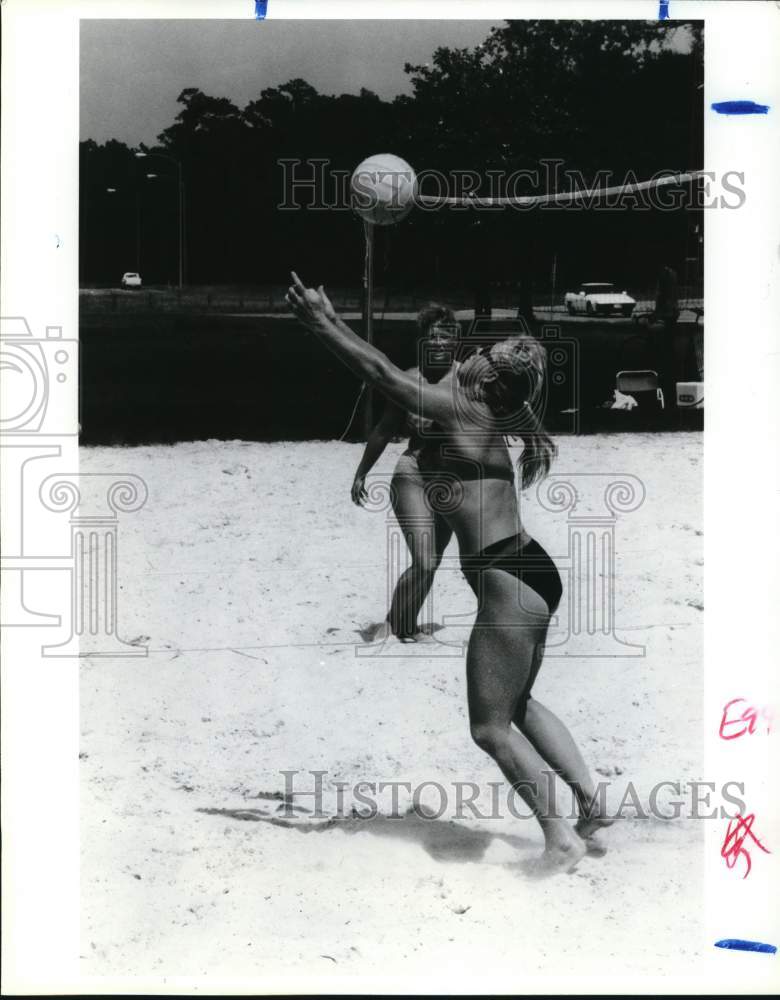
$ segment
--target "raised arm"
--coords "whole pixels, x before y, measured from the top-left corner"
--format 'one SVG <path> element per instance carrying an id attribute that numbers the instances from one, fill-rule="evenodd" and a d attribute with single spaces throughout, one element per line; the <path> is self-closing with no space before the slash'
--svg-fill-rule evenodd
<path id="1" fill-rule="evenodd" d="M 293 284 L 287 292 L 287 301 L 296 317 L 359 377 L 375 386 L 402 409 L 446 425 L 454 417 L 453 385 L 429 385 L 394 365 L 386 355 L 354 333 L 337 315 L 321 285 L 317 290 L 305 287 L 296 274 L 292 272 Z"/>

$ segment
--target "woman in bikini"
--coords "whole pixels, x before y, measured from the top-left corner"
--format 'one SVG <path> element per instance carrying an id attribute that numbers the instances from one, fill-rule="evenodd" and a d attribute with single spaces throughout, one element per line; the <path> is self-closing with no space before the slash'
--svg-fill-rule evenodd
<path id="1" fill-rule="evenodd" d="M 521 436 L 524 446 L 519 464 L 522 489 L 546 475 L 556 450 L 536 414 L 546 377 L 545 349 L 531 337 L 514 337 L 475 352 L 459 366 L 456 380 L 433 386 L 394 366 L 384 354 L 361 339 L 339 318 L 323 289 L 306 288 L 295 273 L 286 299 L 297 318 L 362 379 L 372 383 L 400 408 L 434 422 L 441 437 L 438 449 L 426 449 L 426 474 L 438 475 L 447 493 L 443 514 L 458 539 L 462 569 L 479 602 L 467 653 L 468 704 L 471 733 L 476 744 L 489 754 L 538 820 L 546 843 L 540 867 L 546 872 L 570 871 L 587 852 L 593 832 L 611 822 L 602 812 L 592 777 L 567 727 L 530 694 L 541 664 L 547 629 L 562 594 L 561 580 L 553 561 L 521 526 L 513 470 L 505 435 Z M 556 812 L 549 775 L 556 772 L 573 791 L 581 818 L 574 828 Z"/>
<path id="2" fill-rule="evenodd" d="M 418 626 L 418 616 L 433 583 L 433 578 L 452 535 L 452 530 L 443 516 L 432 508 L 428 500 L 419 461 L 431 424 L 412 412 L 405 412 L 391 400 L 387 399 L 382 417 L 370 433 L 353 481 L 351 495 L 354 503 L 362 505 L 367 498 L 365 478 L 390 442 L 398 436 L 409 434 L 408 446 L 397 461 L 391 482 L 391 500 L 394 512 L 410 553 L 411 562 L 396 583 L 389 611 L 385 621 L 373 626 L 370 633 L 373 640 L 381 640 L 392 634 L 402 641 L 432 641 L 431 626 Z M 454 353 L 459 335 L 459 327 L 452 311 L 443 305 L 433 303 L 418 313 L 417 324 L 420 335 L 419 367 L 408 369 L 407 374 L 434 384 L 443 383 L 452 378 L 455 370 Z"/>

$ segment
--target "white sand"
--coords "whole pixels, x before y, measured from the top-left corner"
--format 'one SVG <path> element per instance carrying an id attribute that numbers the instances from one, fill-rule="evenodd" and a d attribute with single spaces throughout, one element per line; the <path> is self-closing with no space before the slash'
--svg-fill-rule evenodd
<path id="1" fill-rule="evenodd" d="M 390 819 L 389 795 L 378 796 L 383 814 L 375 820 L 269 822 L 280 803 L 257 795 L 284 790 L 283 770 L 326 770 L 326 808 L 334 808 L 333 781 L 439 781 L 452 794 L 453 781 L 500 781 L 496 767 L 469 740 L 462 655 L 439 656 L 443 647 L 387 645 L 396 656 L 356 657 L 357 627 L 386 613 L 385 516 L 353 507 L 348 490 L 362 446 L 336 443 L 255 444 L 206 442 L 179 446 L 83 450 L 82 472 L 134 472 L 148 481 L 148 506 L 120 521 L 120 634 L 128 640 L 148 636 L 149 658 L 84 661 L 82 676 L 82 866 L 84 975 L 251 977 L 259 991 L 273 974 L 288 974 L 287 990 L 312 974 L 323 991 L 338 977 L 354 976 L 355 989 L 376 989 L 392 975 L 414 976 L 420 990 L 437 990 L 452 977 L 485 993 L 509 982 L 520 993 L 534 975 L 614 973 L 686 975 L 699 948 L 703 824 L 690 820 L 626 820 L 607 834 L 608 857 L 584 860 L 574 874 L 532 882 L 521 864 L 541 851 L 541 835 L 532 819 L 453 819 L 454 802 L 440 820 Z M 646 645 L 646 657 L 618 659 L 548 659 L 533 692 L 567 721 L 592 767 L 613 775 L 609 801 L 617 804 L 630 778 L 645 801 L 656 781 L 693 781 L 701 775 L 701 435 L 679 434 L 562 438 L 555 471 L 633 473 L 648 489 L 643 507 L 618 519 L 616 621 L 621 637 Z M 443 571 L 434 588 L 434 615 L 470 613 L 474 599 L 458 572 Z M 556 558 L 566 553 L 567 519 L 529 505 L 527 525 Z M 401 446 L 389 447 L 376 471 L 391 471 Z M 452 627 L 438 634 L 455 642 L 466 632 Z M 297 786 L 309 790 L 313 780 L 303 773 Z"/>

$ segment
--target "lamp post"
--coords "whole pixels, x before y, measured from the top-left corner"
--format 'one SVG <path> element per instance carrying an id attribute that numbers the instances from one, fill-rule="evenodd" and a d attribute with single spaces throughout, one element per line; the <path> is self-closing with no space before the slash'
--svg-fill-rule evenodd
<path id="1" fill-rule="evenodd" d="M 139 187 L 136 187 L 135 194 L 135 240 L 136 250 L 135 257 L 136 271 L 141 272 L 141 192 Z M 105 192 L 112 195 L 118 193 L 119 189 L 115 186 L 105 187 Z M 156 177 L 156 174 L 147 173 L 145 178 L 151 178 Z"/>
<path id="2" fill-rule="evenodd" d="M 148 153 L 144 151 L 137 151 L 134 156 L 139 159 L 146 158 L 156 158 L 166 160 L 175 164 L 177 168 L 178 185 L 178 287 L 181 291 L 183 286 L 184 268 L 184 206 L 182 162 L 170 155 L 161 153 Z"/>

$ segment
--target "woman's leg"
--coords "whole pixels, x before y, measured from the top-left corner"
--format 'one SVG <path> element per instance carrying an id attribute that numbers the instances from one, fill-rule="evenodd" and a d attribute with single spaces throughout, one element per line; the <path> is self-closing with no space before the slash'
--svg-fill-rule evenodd
<path id="1" fill-rule="evenodd" d="M 426 500 L 423 478 L 413 458 L 402 455 L 393 478 L 393 508 L 411 556 L 411 564 L 400 576 L 395 587 L 388 618 L 392 633 L 400 637 L 424 637 L 417 623 L 418 616 L 432 585 L 433 579 L 452 532 L 442 517 L 431 510 Z"/>
<path id="2" fill-rule="evenodd" d="M 429 566 L 429 573 L 427 583 L 424 592 L 419 597 L 419 606 L 414 614 L 418 615 L 431 588 L 435 574 L 440 565 L 445 551 L 453 535 L 452 529 L 441 514 L 434 513 L 433 550 L 433 556 Z M 427 639 L 434 634 L 434 628 L 435 622 L 433 621 L 417 627 L 417 637 Z"/>
<path id="3" fill-rule="evenodd" d="M 524 707 L 520 705 L 513 719 L 515 725 L 571 789 L 575 797 L 580 817 L 575 829 L 584 838 L 590 836 L 597 828 L 612 824 L 606 813 L 606 803 L 597 796 L 593 779 L 580 751 L 567 727 L 555 714 L 536 699 L 530 698 Z M 532 668 L 531 683 L 534 681 L 542 662 L 544 647 L 541 643 L 535 651 L 535 661 Z"/>
<path id="4" fill-rule="evenodd" d="M 478 574 L 482 590 L 478 615 L 469 643 L 467 660 L 469 709 L 472 736 L 476 743 L 494 759 L 508 780 L 534 813 L 541 826 L 545 839 L 544 865 L 551 870 L 570 870 L 585 853 L 585 845 L 565 819 L 556 814 L 551 775 L 555 770 L 526 737 L 511 726 L 521 694 L 532 677 L 537 646 L 544 642 L 550 610 L 536 592 L 503 570 L 487 569 Z"/>

